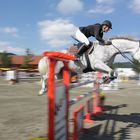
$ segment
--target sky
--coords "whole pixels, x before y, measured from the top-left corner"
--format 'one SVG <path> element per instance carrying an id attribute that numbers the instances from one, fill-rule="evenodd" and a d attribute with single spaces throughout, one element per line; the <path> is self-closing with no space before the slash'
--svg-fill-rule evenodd
<path id="1" fill-rule="evenodd" d="M 104 38 L 121 35 L 128 35 L 133 36 L 138 39 L 140 39 L 140 0 L 0 0 L 0 52 L 5 51 L 21 55 L 25 53 L 25 49 L 29 48 L 33 54 L 37 55 L 41 55 L 44 51 L 49 50 L 54 50 L 58 51 L 66 49 L 70 46 L 75 42 L 71 37 L 74 33 L 75 29 L 81 26 L 85 26 L 90 25 L 96 23 L 102 23 L 105 19 L 112 21 L 113 29 L 109 32 L 104 34 Z M 90 38 L 91 41 L 96 39 Z"/>

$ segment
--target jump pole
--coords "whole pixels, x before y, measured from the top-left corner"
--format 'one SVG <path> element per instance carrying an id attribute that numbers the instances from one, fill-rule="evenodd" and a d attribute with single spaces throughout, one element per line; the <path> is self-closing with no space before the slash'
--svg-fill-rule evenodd
<path id="1" fill-rule="evenodd" d="M 94 105 L 93 109 L 94 107 L 93 111 L 93 115 L 95 115 L 101 113 L 102 113 L 103 110 L 101 104 L 100 91 L 101 90 L 100 87 L 100 83 L 99 82 L 95 80 L 94 83 L 94 88 L 93 97 L 94 95 L 93 100 L 93 107 Z"/>
<path id="2" fill-rule="evenodd" d="M 68 64 L 69 60 L 74 60 L 75 58 L 75 57 L 64 53 L 58 52 L 44 52 L 44 56 L 47 56 L 49 61 L 48 82 L 47 80 L 48 88 L 48 93 L 47 91 L 48 100 L 48 114 L 49 112 L 48 119 L 48 139 L 51 140 L 69 140 L 68 131 L 68 115 L 69 109 L 68 111 L 69 105 L 69 93 L 68 95 L 69 89 L 70 77 L 69 73 L 69 69 Z M 64 66 L 63 71 L 63 79 L 57 84 L 56 85 L 55 78 L 55 67 L 58 60 L 63 62 Z"/>

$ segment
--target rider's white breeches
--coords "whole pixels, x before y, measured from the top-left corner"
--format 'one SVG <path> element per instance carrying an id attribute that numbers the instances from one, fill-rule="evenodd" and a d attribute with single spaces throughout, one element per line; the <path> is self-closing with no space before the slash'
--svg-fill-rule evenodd
<path id="1" fill-rule="evenodd" d="M 87 45 L 91 44 L 90 43 L 87 37 L 78 29 L 75 34 L 75 38 L 81 42 L 86 44 Z"/>

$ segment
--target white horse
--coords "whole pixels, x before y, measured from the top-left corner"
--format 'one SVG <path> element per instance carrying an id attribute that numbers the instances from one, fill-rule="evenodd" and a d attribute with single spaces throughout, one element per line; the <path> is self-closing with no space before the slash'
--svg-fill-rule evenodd
<path id="1" fill-rule="evenodd" d="M 113 72 L 113 69 L 111 68 L 110 67 L 113 62 L 114 62 L 115 56 L 121 52 L 122 53 L 130 53 L 134 59 L 138 60 L 140 63 L 140 41 L 135 40 L 127 38 L 112 38 L 112 45 L 105 46 L 93 43 L 94 45 L 94 51 L 90 52 L 90 54 L 85 54 L 82 56 L 81 56 L 79 61 L 69 61 L 69 66 L 70 70 L 75 72 L 78 73 L 83 73 L 84 70 L 89 67 L 91 72 L 91 70 L 96 71 L 96 70 L 110 74 Z M 46 91 L 46 82 L 48 70 L 48 61 L 47 57 L 45 57 L 41 59 L 38 65 L 38 69 L 42 76 L 42 88 L 39 94 L 41 95 L 45 93 Z M 58 74 L 63 67 L 63 63 L 60 61 L 58 61 L 55 70 L 55 74 Z M 89 61 L 88 63 L 87 61 L 87 56 Z M 90 70 L 88 69 L 85 71 L 87 72 Z"/>

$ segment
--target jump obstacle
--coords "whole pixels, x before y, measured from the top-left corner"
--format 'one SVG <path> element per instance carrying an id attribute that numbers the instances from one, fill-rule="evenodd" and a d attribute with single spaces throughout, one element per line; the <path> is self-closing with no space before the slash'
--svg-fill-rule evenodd
<path id="1" fill-rule="evenodd" d="M 47 94 L 48 98 L 48 139 L 51 140 L 77 140 L 81 131 L 83 128 L 83 122 L 89 122 L 93 123 L 93 120 L 90 119 L 90 116 L 102 112 L 102 108 L 100 99 L 99 94 L 100 87 L 99 83 L 94 82 L 94 87 L 93 94 L 94 92 L 94 97 L 88 100 L 87 103 L 87 111 L 85 115 L 84 114 L 84 110 L 85 106 L 83 105 L 82 105 L 73 112 L 73 124 L 74 122 L 73 134 L 71 138 L 69 136 L 69 118 L 68 120 L 69 112 L 69 107 L 74 103 L 74 99 L 73 102 L 69 100 L 69 96 L 70 80 L 69 69 L 68 64 L 69 60 L 73 60 L 76 58 L 75 57 L 64 53 L 58 52 L 44 52 L 44 56 L 47 56 L 49 61 L 49 65 L 48 80 L 47 82 L 48 86 L 48 90 Z M 55 76 L 55 67 L 58 60 L 63 62 L 64 66 L 62 72 L 62 77 L 63 79 L 59 81 L 55 81 L 54 74 Z M 83 98 L 84 96 L 83 94 L 79 99 L 79 100 Z"/>

